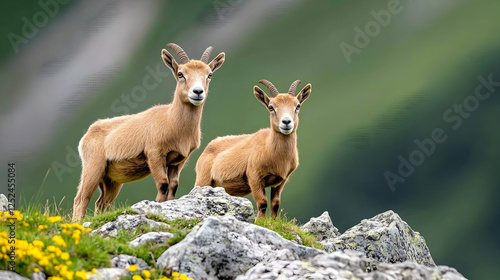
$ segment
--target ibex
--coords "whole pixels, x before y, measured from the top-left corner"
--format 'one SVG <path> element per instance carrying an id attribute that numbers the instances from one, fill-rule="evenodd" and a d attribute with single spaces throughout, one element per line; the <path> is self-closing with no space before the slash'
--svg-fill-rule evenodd
<path id="1" fill-rule="evenodd" d="M 196 186 L 202 186 L 223 187 L 229 195 L 240 196 L 245 196 L 251 193 L 257 204 L 258 210 L 257 219 L 266 218 L 267 200 L 265 188 L 271 187 L 271 217 L 276 219 L 280 203 L 282 190 L 289 177 L 299 164 L 298 151 L 296 146 L 297 140 L 298 115 L 301 104 L 308 98 L 311 92 L 311 84 L 307 84 L 295 97 L 296 88 L 300 81 L 295 81 L 290 87 L 288 93 L 280 94 L 274 85 L 266 80 L 259 81 L 268 88 L 273 97 L 269 98 L 259 86 L 254 86 L 254 94 L 260 102 L 264 104 L 270 113 L 270 127 L 262 129 L 253 134 L 219 137 L 209 143 L 201 155 L 196 165 Z"/>
<path id="2" fill-rule="evenodd" d="M 200 60 L 190 60 L 184 50 L 176 44 L 171 43 L 166 46 L 173 50 L 180 61 L 179 65 L 170 53 L 164 48 L 161 52 L 162 58 L 166 66 L 171 69 L 177 83 L 172 103 L 165 105 L 158 105 L 139 113 L 107 119 L 98 120 L 92 124 L 79 143 L 79 153 L 82 160 L 82 171 L 80 184 L 74 201 L 73 214 L 73 220 L 81 220 L 85 214 L 87 207 L 92 196 L 99 185 L 100 195 L 95 204 L 96 212 L 104 212 L 107 208 L 116 198 L 124 183 L 140 180 L 152 174 L 156 184 L 157 192 L 156 201 L 160 202 L 174 199 L 179 182 L 179 175 L 186 161 L 195 148 L 199 148 L 201 134 L 200 127 L 203 105 L 206 99 L 212 74 L 222 65 L 225 59 L 225 54 L 221 53 L 209 63 L 208 62 L 213 47 L 207 47 Z"/>

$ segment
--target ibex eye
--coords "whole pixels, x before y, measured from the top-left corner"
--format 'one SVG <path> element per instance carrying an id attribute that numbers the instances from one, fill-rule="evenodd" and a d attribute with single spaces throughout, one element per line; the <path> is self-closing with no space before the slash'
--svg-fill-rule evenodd
<path id="1" fill-rule="evenodd" d="M 208 79 L 211 79 L 212 78 L 212 74 L 209 74 L 208 77 Z"/>
<path id="2" fill-rule="evenodd" d="M 299 110 L 301 106 L 299 103 L 296 107 L 297 110 Z"/>
<path id="3" fill-rule="evenodd" d="M 274 107 L 271 105 L 269 106 L 268 107 L 269 111 L 273 112 L 274 111 Z"/>
<path id="4" fill-rule="evenodd" d="M 178 72 L 177 76 L 178 74 L 178 78 L 183 78 L 184 77 L 182 73 L 180 72 Z"/>

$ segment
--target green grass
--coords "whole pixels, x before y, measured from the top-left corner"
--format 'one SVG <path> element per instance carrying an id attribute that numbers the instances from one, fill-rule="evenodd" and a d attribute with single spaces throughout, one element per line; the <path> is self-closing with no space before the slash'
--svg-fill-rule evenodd
<path id="1" fill-rule="evenodd" d="M 306 246 L 311 247 L 318 249 L 324 249 L 324 246 L 318 242 L 318 238 L 313 234 L 307 232 L 301 229 L 297 223 L 295 219 L 288 219 L 282 210 L 276 219 L 268 218 L 263 219 L 255 221 L 255 224 L 269 229 L 274 231 L 281 235 L 284 238 L 291 241 L 297 241 L 297 235 L 302 240 L 302 244 Z"/>
<path id="2" fill-rule="evenodd" d="M 92 224 L 92 228 L 96 228 L 100 227 L 108 222 L 113 221 L 115 221 L 119 215 L 128 214 L 138 214 L 129 207 L 131 206 L 120 206 L 114 207 L 112 204 L 111 209 L 110 209 L 104 213 L 102 213 L 96 216 L 90 217 L 84 217 L 84 221 L 89 222 Z"/>

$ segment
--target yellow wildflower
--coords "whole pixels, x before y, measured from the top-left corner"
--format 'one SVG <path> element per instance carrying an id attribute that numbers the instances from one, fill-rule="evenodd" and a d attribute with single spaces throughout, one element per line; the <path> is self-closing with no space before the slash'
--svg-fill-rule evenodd
<path id="1" fill-rule="evenodd" d="M 34 268 L 33 272 L 34 271 L 36 273 L 40 272 L 39 268 Z"/>
<path id="2" fill-rule="evenodd" d="M 54 245 L 50 245 L 45 249 L 49 252 L 55 252 L 57 251 L 57 247 L 53 246 Z"/>
<path id="3" fill-rule="evenodd" d="M 137 265 L 131 265 L 126 269 L 133 272 L 135 272 L 137 269 Z"/>
<path id="4" fill-rule="evenodd" d="M 85 270 L 83 270 L 75 272 L 75 276 L 80 278 L 84 280 L 88 279 L 87 274 Z"/>
<path id="5" fill-rule="evenodd" d="M 47 217 L 47 219 L 50 223 L 54 223 L 62 221 L 62 217 L 60 216 L 56 216 L 52 217 Z"/>
<path id="6" fill-rule="evenodd" d="M 67 246 L 66 243 L 62 237 L 58 235 L 56 235 L 52 237 L 52 241 L 53 241 L 58 245 L 62 247 L 66 247 Z"/>
<path id="7" fill-rule="evenodd" d="M 151 272 L 147 270 L 143 270 L 142 272 L 143 274 L 146 278 L 150 278 L 151 276 Z"/>
<path id="8" fill-rule="evenodd" d="M 70 256 L 69 253 L 65 252 L 63 253 L 62 253 L 60 257 L 62 258 L 60 259 L 67 260 L 68 260 Z"/>
<path id="9" fill-rule="evenodd" d="M 139 275 L 134 275 L 132 278 L 132 280 L 145 280 Z"/>
<path id="10" fill-rule="evenodd" d="M 38 240 L 35 240 L 32 242 L 33 246 L 37 247 L 42 248 L 44 247 L 44 243 L 42 241 Z"/>
<path id="11" fill-rule="evenodd" d="M 179 272 L 173 272 L 172 275 L 174 277 L 178 277 L 180 275 Z"/>
<path id="12" fill-rule="evenodd" d="M 46 225 L 39 225 L 37 229 L 39 231 L 41 231 L 45 229 L 48 229 L 48 226 Z"/>

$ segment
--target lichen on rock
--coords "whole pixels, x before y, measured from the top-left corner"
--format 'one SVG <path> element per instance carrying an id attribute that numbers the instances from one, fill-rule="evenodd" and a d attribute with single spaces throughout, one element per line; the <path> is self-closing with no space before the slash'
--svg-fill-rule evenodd
<path id="1" fill-rule="evenodd" d="M 231 216 L 210 217 L 201 222 L 198 228 L 194 229 L 179 243 L 166 250 L 157 261 L 157 267 L 161 269 L 170 269 L 184 273 L 195 279 L 232 279 L 244 273 L 259 262 L 268 262 L 274 260 L 305 260 L 313 256 L 325 253 L 320 250 L 299 245 L 285 239 L 275 232 L 265 228 L 252 224 L 240 221 Z"/>
<path id="2" fill-rule="evenodd" d="M 409 261 L 428 266 L 436 266 L 424 239 L 418 232 L 414 232 L 409 225 L 400 218 L 400 216 L 392 211 L 388 211 L 375 216 L 370 219 L 363 220 L 357 225 L 349 229 L 344 233 L 333 239 L 329 246 L 325 246 L 330 251 L 350 249 L 362 252 L 368 257 L 381 262 L 390 263 L 396 263 Z"/>
<path id="3" fill-rule="evenodd" d="M 254 217 L 253 204 L 246 198 L 230 196 L 223 188 L 206 186 L 207 187 L 194 187 L 190 193 L 175 200 L 171 200 L 163 202 L 157 202 L 144 200 L 133 205 L 131 208 L 140 214 L 152 214 L 157 215 L 166 220 L 183 219 L 202 219 L 211 216 L 221 216 L 230 215 L 241 221 L 253 222 Z"/>

